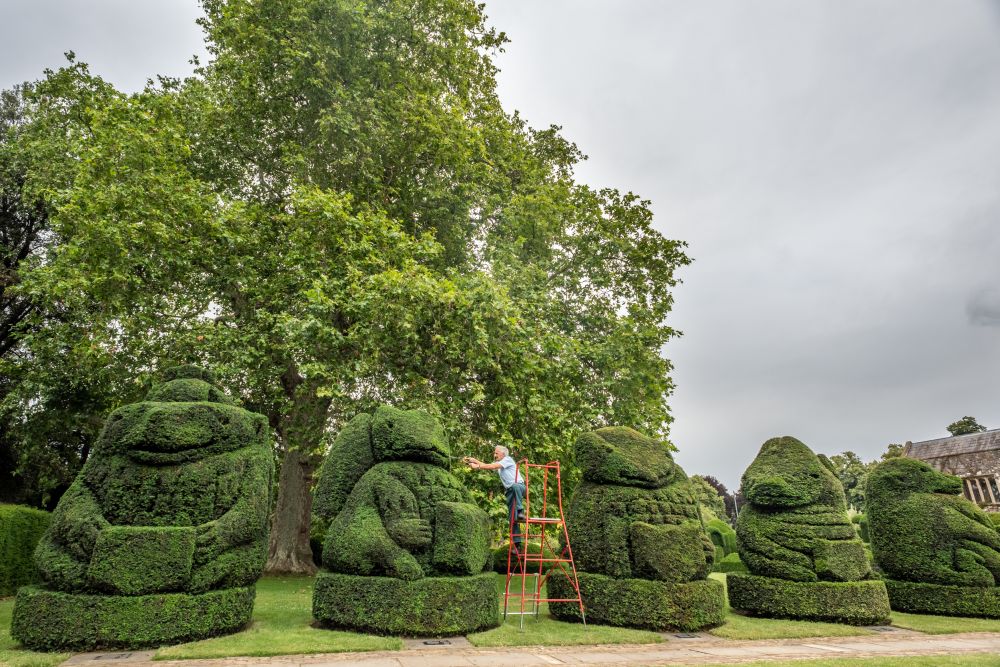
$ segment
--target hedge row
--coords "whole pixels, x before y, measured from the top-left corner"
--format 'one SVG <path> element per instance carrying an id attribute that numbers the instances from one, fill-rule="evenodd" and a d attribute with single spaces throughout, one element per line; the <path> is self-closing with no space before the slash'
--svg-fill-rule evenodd
<path id="1" fill-rule="evenodd" d="M 19 586 L 37 582 L 38 574 L 33 561 L 33 553 L 38 542 L 50 523 L 51 516 L 48 512 L 16 505 L 0 505 L 0 596 L 14 594 Z"/>
<path id="2" fill-rule="evenodd" d="M 911 613 L 992 618 L 1000 618 L 1000 587 L 966 587 L 885 580 L 892 609 Z"/>
<path id="3" fill-rule="evenodd" d="M 465 577 L 427 577 L 413 581 L 387 577 L 361 576 L 322 572 L 317 576 L 313 598 L 312 616 L 326 627 L 404 636 L 444 636 L 468 633 L 499 625 L 499 615 L 495 574 L 486 573 Z"/>
<path id="4" fill-rule="evenodd" d="M 727 576 L 729 602 L 732 608 L 748 615 L 842 623 L 852 625 L 873 625 L 887 623 L 889 619 L 890 604 L 883 581 L 873 580 L 846 582 L 798 582 L 744 574 L 732 573 Z"/>
<path id="5" fill-rule="evenodd" d="M 737 538 L 736 531 L 727 523 L 717 518 L 713 518 L 706 523 L 706 531 L 711 539 L 715 546 L 722 549 L 722 556 L 727 556 L 737 551 Z"/>
<path id="6" fill-rule="evenodd" d="M 732 553 L 715 562 L 713 572 L 730 573 L 734 572 L 739 573 L 748 573 L 749 571 L 740 558 L 739 553 Z"/>
<path id="7" fill-rule="evenodd" d="M 16 600 L 10 634 L 31 650 L 91 650 L 97 648 L 140 648 L 194 640 L 238 631 L 250 623 L 256 588 L 250 586 L 212 591 L 198 595 L 179 593 L 137 596 L 70 594 L 30 587 L 21 587 Z"/>
<path id="8" fill-rule="evenodd" d="M 693 631 L 722 624 L 725 616 L 725 592 L 723 583 L 710 578 L 681 584 L 641 579 L 617 579 L 597 574 L 579 572 L 578 577 L 588 622 L 623 627 L 632 627 L 659 630 Z M 556 574 L 547 580 L 548 592 L 551 597 L 562 598 L 576 597 L 568 577 Z M 549 611 L 557 619 L 567 621 L 580 621 L 580 611 L 576 602 L 550 602 Z"/>

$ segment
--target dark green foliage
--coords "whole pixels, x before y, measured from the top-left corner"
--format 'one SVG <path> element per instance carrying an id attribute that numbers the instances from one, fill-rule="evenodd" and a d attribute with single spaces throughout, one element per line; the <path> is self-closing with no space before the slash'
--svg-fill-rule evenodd
<path id="1" fill-rule="evenodd" d="M 231 404 L 235 402 L 215 386 L 194 378 L 180 378 L 155 386 L 146 397 L 146 401 L 163 402 L 205 402 Z"/>
<path id="2" fill-rule="evenodd" d="M 579 572 L 578 576 L 588 622 L 624 627 L 631 627 L 662 630 L 691 631 L 719 625 L 725 620 L 725 591 L 722 582 L 708 579 L 679 584 L 635 578 L 619 579 L 596 574 Z M 552 616 L 565 621 L 580 621 L 580 611 L 576 603 L 550 602 L 549 609 Z M 554 575 L 547 580 L 549 595 L 553 597 L 574 597 L 575 593 L 568 578 L 561 575 Z"/>
<path id="3" fill-rule="evenodd" d="M 991 522 L 995 527 L 1000 528 L 1000 513 L 994 512 L 988 512 L 987 515 Z"/>
<path id="4" fill-rule="evenodd" d="M 191 569 L 195 549 L 196 533 L 195 528 L 185 527 L 109 526 L 100 532 L 96 542 L 87 576 L 93 587 L 107 593 L 130 595 L 141 595 L 182 589 L 186 583 Z"/>
<path id="5" fill-rule="evenodd" d="M 728 555 L 737 551 L 737 538 L 735 530 L 727 523 L 719 519 L 711 519 L 706 524 L 706 531 L 713 543 L 717 547 L 721 547 L 723 551 L 723 555 Z"/>
<path id="6" fill-rule="evenodd" d="M 369 470 L 374 463 L 371 441 L 371 415 L 361 413 L 348 422 L 338 434 L 319 471 L 319 478 L 314 493 L 313 512 L 327 521 L 332 519 L 339 513 L 355 485 L 365 472 Z"/>
<path id="7" fill-rule="evenodd" d="M 104 648 L 122 647 L 129 648 L 148 647 L 199 639 L 238 631 L 250 623 L 255 593 L 254 586 L 211 591 L 196 595 L 181 593 L 135 596 L 72 594 L 46 590 L 35 587 L 23 587 L 17 595 L 10 634 L 31 650 L 71 650 L 82 651 Z"/>
<path id="8" fill-rule="evenodd" d="M 962 484 L 957 477 L 940 473 L 924 462 L 907 458 L 893 458 L 878 465 L 869 475 L 867 516 L 870 523 L 872 549 L 878 566 L 889 580 L 969 587 L 994 587 L 1000 580 L 1000 537 L 988 515 L 971 502 L 957 495 Z"/>
<path id="9" fill-rule="evenodd" d="M 637 627 L 690 628 L 718 623 L 711 613 L 724 605 L 724 593 L 704 580 L 714 561 L 716 549 L 704 529 L 695 492 L 682 469 L 675 464 L 664 444 L 626 428 L 612 427 L 585 434 L 576 443 L 576 461 L 582 468 L 584 481 L 574 491 L 567 514 L 569 535 L 587 613 L 599 622 Z M 573 617 L 572 605 L 562 605 L 560 613 Z M 635 601 L 643 595 L 660 596 L 655 600 Z M 559 576 L 549 580 L 550 591 L 555 583 Z M 695 606 L 689 610 L 683 607 L 688 601 Z M 589 583 L 584 587 L 584 572 Z"/>
<path id="10" fill-rule="evenodd" d="M 856 525 L 859 538 L 866 544 L 870 542 L 870 536 L 869 525 L 867 517 L 865 514 L 858 514 L 852 517 L 852 522 Z"/>
<path id="11" fill-rule="evenodd" d="M 200 380 L 210 385 L 216 385 L 218 381 L 214 373 L 211 369 L 191 364 L 185 364 L 167 368 L 161 372 L 161 382 L 166 383 L 181 379 L 191 379 Z"/>
<path id="12" fill-rule="evenodd" d="M 910 613 L 991 618 L 1000 618 L 1000 587 L 970 587 L 890 580 L 886 580 L 885 584 L 887 588 L 892 609 Z"/>
<path id="13" fill-rule="evenodd" d="M 657 488 L 686 477 L 672 459 L 666 444 L 626 427 L 607 427 L 583 434 L 577 441 L 575 448 L 576 463 L 582 469 L 584 479 L 594 483 Z"/>
<path id="14" fill-rule="evenodd" d="M 12 594 L 20 586 L 32 583 L 38 580 L 38 573 L 33 562 L 33 553 L 37 544 L 50 523 L 51 516 L 48 512 L 16 505 L 0 505 L 0 596 Z"/>
<path id="15" fill-rule="evenodd" d="M 426 577 L 413 582 L 390 577 L 359 576 L 322 572 L 317 577 L 313 599 L 313 617 L 328 627 L 362 630 L 381 634 L 431 636 L 455 635 L 493 627 L 500 623 L 495 576 L 491 573 L 462 577 Z"/>
<path id="16" fill-rule="evenodd" d="M 724 557 L 720 560 L 717 560 L 713 568 L 713 572 L 729 573 L 733 572 L 744 573 L 749 573 L 749 571 L 743 563 L 738 553 L 733 553 Z"/>
<path id="17" fill-rule="evenodd" d="M 404 634 L 437 634 L 468 631 L 496 625 L 495 588 L 477 576 L 489 567 L 489 515 L 472 503 L 468 490 L 447 470 L 449 449 L 443 429 L 429 414 L 418 411 L 402 411 L 382 406 L 372 415 L 369 426 L 359 415 L 335 441 L 325 467 L 319 490 L 322 513 L 336 511 L 324 538 L 322 562 L 333 573 L 323 573 L 313 594 L 314 617 L 330 626 Z M 434 618 L 419 618 L 426 613 Z"/>
<path id="18" fill-rule="evenodd" d="M 752 573 L 762 576 L 801 582 L 830 581 L 854 581 L 871 577 L 870 567 L 846 511 L 846 503 L 841 485 L 825 460 L 816 456 L 801 442 L 790 436 L 768 440 L 743 476 L 742 485 L 749 503 L 741 513 L 737 527 L 738 546 L 742 561 Z"/>
<path id="19" fill-rule="evenodd" d="M 67 614 L 89 600 L 107 622 L 121 617 L 125 623 L 151 621 L 155 627 L 136 631 L 136 644 L 174 635 L 135 610 L 144 599 L 153 607 L 166 604 L 164 614 L 208 614 L 180 622 L 177 637 L 205 636 L 236 628 L 249 617 L 241 601 L 262 570 L 266 556 L 273 462 L 265 418 L 224 401 L 148 401 L 119 408 L 110 416 L 90 458 L 53 513 L 52 523 L 37 547 L 35 558 L 42 578 L 48 588 L 74 594 L 50 598 L 64 601 L 53 614 Z M 196 377 L 200 369 L 179 366 L 170 382 L 149 392 L 159 399 L 210 396 L 219 391 Z M 129 643 L 125 636 L 103 629 L 94 635 L 111 644 Z M 230 612 L 223 607 L 229 600 L 239 604 Z M 149 593 L 177 593 L 182 595 L 153 595 Z"/>
<path id="20" fill-rule="evenodd" d="M 505 543 L 493 550 L 492 555 L 493 570 L 501 574 L 508 574 L 508 557 L 509 543 Z M 538 541 L 530 541 L 527 546 L 527 555 L 531 557 L 556 558 L 559 554 L 557 549 L 552 549 L 547 544 L 540 555 L 540 545 Z M 511 569 L 517 573 L 517 554 L 510 554 Z M 527 572 L 538 572 L 539 562 L 528 563 Z M 550 562 L 542 562 L 542 572 L 546 572 L 554 565 Z"/>
<path id="21" fill-rule="evenodd" d="M 413 461 L 429 463 L 445 467 L 449 466 L 451 453 L 444 430 L 434 417 L 421 410 L 402 411 L 388 406 L 380 406 L 372 417 L 371 426 L 372 449 L 377 461 Z"/>
<path id="22" fill-rule="evenodd" d="M 874 625 L 888 622 L 890 612 L 889 601 L 884 584 L 877 580 L 842 582 L 797 582 L 748 574 L 730 573 L 727 578 L 729 600 L 731 607 L 749 615 L 843 623 L 853 625 Z"/>

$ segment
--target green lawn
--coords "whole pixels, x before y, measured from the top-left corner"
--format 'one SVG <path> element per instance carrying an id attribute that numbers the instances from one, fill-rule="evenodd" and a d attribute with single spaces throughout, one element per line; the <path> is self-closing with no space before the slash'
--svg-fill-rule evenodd
<path id="1" fill-rule="evenodd" d="M 1000 620 L 975 618 L 923 615 L 898 612 L 892 612 L 891 625 L 931 634 L 945 634 L 969 632 L 1000 632 Z"/>
<path id="2" fill-rule="evenodd" d="M 14 597 L 0 598 L 0 664 L 4 667 L 51 667 L 64 661 L 70 657 L 70 653 L 40 653 L 31 651 L 14 649 L 15 643 L 10 636 L 10 625 L 14 602 Z"/>
<path id="3" fill-rule="evenodd" d="M 959 656 L 885 657 L 810 659 L 803 660 L 759 661 L 747 663 L 739 663 L 741 667 L 997 667 L 1000 663 L 1000 656 L 993 654 L 967 654 Z M 706 665 L 703 667 L 716 667 L 731 666 L 733 663 L 720 663 L 713 665 Z"/>
<path id="4" fill-rule="evenodd" d="M 236 634 L 162 648 L 154 655 L 156 660 L 224 657 L 229 656 L 267 656 L 287 654 L 322 653 L 382 650 L 399 650 L 403 642 L 396 638 L 312 628 L 311 603 L 314 579 L 310 577 L 288 577 L 264 577 L 258 582 L 252 627 Z"/>

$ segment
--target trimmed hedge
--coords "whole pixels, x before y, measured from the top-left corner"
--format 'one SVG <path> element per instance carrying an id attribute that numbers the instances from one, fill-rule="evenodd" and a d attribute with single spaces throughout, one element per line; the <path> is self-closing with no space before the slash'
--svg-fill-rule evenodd
<path id="1" fill-rule="evenodd" d="M 987 515 L 991 522 L 995 528 L 1000 529 L 1000 513 L 994 512 L 988 512 Z"/>
<path id="2" fill-rule="evenodd" d="M 314 616 L 326 625 L 399 634 L 435 634 L 470 631 L 498 624 L 494 585 L 484 586 L 478 576 L 491 565 L 489 518 L 484 511 L 473 504 L 470 493 L 448 469 L 450 451 L 443 429 L 434 418 L 422 411 L 402 411 L 382 405 L 370 418 L 361 414 L 344 427 L 325 462 L 317 494 L 320 515 L 333 515 L 323 541 L 322 564 L 331 571 L 322 573 L 313 595 Z M 477 610 L 492 608 L 492 616 Z M 424 612 L 435 618 L 419 618 Z"/>
<path id="3" fill-rule="evenodd" d="M 567 513 L 568 531 L 588 617 L 611 624 L 664 629 L 684 627 L 690 629 L 720 622 L 713 614 L 724 606 L 724 590 L 704 581 L 715 559 L 715 546 L 703 527 L 697 496 L 685 473 L 673 460 L 666 445 L 626 427 L 608 427 L 580 436 L 575 447 L 576 462 L 582 467 L 583 480 L 574 492 Z M 579 615 L 578 607 L 549 605 L 554 614 Z M 632 603 L 643 594 L 658 596 L 656 600 Z M 549 579 L 550 591 L 559 586 L 560 575 Z M 689 610 L 684 607 L 689 602 L 695 606 Z"/>
<path id="4" fill-rule="evenodd" d="M 724 557 L 738 551 L 736 531 L 727 523 L 718 518 L 714 518 L 706 522 L 706 531 L 715 546 L 722 548 Z"/>
<path id="5" fill-rule="evenodd" d="M 692 631 L 720 625 L 725 619 L 725 588 L 721 581 L 707 579 L 678 584 L 642 579 L 618 579 L 597 574 L 578 572 L 578 580 L 584 601 L 587 621 L 599 624 L 660 630 Z M 566 621 L 580 621 L 580 610 L 576 603 L 549 602 L 549 611 L 555 618 Z M 546 580 L 550 597 L 576 597 L 571 583 L 566 576 L 555 575 Z"/>
<path id="6" fill-rule="evenodd" d="M 0 596 L 14 594 L 18 587 L 36 582 L 40 576 L 33 562 L 33 554 L 37 544 L 49 525 L 52 516 L 47 512 L 27 507 L 15 505 L 0 504 Z"/>
<path id="7" fill-rule="evenodd" d="M 843 582 L 797 582 L 737 573 L 727 575 L 729 601 L 732 607 L 747 615 L 843 623 L 851 625 L 873 625 L 887 623 L 890 615 L 890 607 L 885 585 L 878 580 Z"/>
<path id="8" fill-rule="evenodd" d="M 209 383 L 211 373 L 187 365 L 167 371 L 168 381 L 152 388 L 145 401 L 120 408 L 109 417 L 89 459 L 56 508 L 50 526 L 36 548 L 35 559 L 46 589 L 15 601 L 15 617 L 29 618 L 20 606 L 44 599 L 53 622 L 67 623 L 67 630 L 53 633 L 52 647 L 78 648 L 92 641 L 114 645 L 141 645 L 230 632 L 246 622 L 252 609 L 252 586 L 265 566 L 274 464 L 265 417 L 240 408 Z M 189 621 L 178 620 L 176 632 L 163 626 L 159 617 L 137 611 L 143 603 L 162 610 L 164 618 L 190 616 Z M 71 623 L 68 619 L 92 606 L 103 625 L 96 630 L 84 623 Z M 37 641 L 28 622 L 15 623 L 14 636 L 24 642 Z M 120 621 L 130 629 L 128 634 L 105 625 Z M 94 634 L 98 639 L 88 640 L 84 633 Z"/>
<path id="9" fill-rule="evenodd" d="M 256 588 L 249 586 L 212 591 L 196 595 L 178 593 L 138 596 L 71 594 L 31 587 L 21 588 L 16 599 L 10 634 L 31 650 L 70 650 L 83 651 L 101 648 L 140 648 L 194 640 L 238 631 L 250 623 Z"/>
<path id="10" fill-rule="evenodd" d="M 749 571 L 743 563 L 738 553 L 733 553 L 724 557 L 716 562 L 713 568 L 713 572 L 728 573 L 734 572 L 739 573 L 749 573 Z"/>
<path id="11" fill-rule="evenodd" d="M 394 635 L 415 636 L 446 636 L 463 634 L 497 626 L 500 622 L 495 575 L 486 573 L 465 577 L 427 577 L 414 581 L 405 581 L 397 578 L 362 576 L 323 572 L 317 576 L 313 599 L 313 617 L 326 627 Z"/>
<path id="12" fill-rule="evenodd" d="M 493 571 L 503 574 L 507 574 L 509 543 L 505 543 L 493 550 L 492 555 Z M 529 556 L 537 557 L 540 552 L 540 546 L 538 541 L 530 541 L 527 547 Z M 559 554 L 547 545 L 541 555 L 546 558 L 556 558 Z M 528 572 L 537 572 L 539 563 L 537 562 L 529 562 L 527 568 Z M 542 562 L 542 571 L 546 572 L 553 566 L 553 562 Z M 516 555 L 511 554 L 511 563 L 515 565 L 514 569 L 517 574 L 516 563 L 517 565 Z"/>
<path id="13" fill-rule="evenodd" d="M 990 618 L 1000 618 L 1000 587 L 968 587 L 885 580 L 892 609 L 909 613 Z"/>
<path id="14" fill-rule="evenodd" d="M 973 503 L 960 496 L 961 481 L 956 477 L 939 472 L 925 462 L 907 458 L 894 458 L 877 465 L 869 475 L 867 489 L 867 512 L 871 533 L 871 544 L 876 563 L 889 580 L 967 587 L 994 587 L 1000 580 L 1000 535 L 987 515 Z"/>

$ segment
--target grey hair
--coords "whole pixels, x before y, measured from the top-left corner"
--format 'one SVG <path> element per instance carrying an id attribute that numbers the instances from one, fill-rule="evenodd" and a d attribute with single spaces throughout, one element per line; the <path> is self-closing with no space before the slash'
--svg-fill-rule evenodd
<path id="1" fill-rule="evenodd" d="M 508 456 L 509 455 L 509 451 L 507 447 L 500 445 L 498 445 L 494 447 L 494 451 L 495 450 L 499 449 L 502 453 L 504 457 Z"/>

